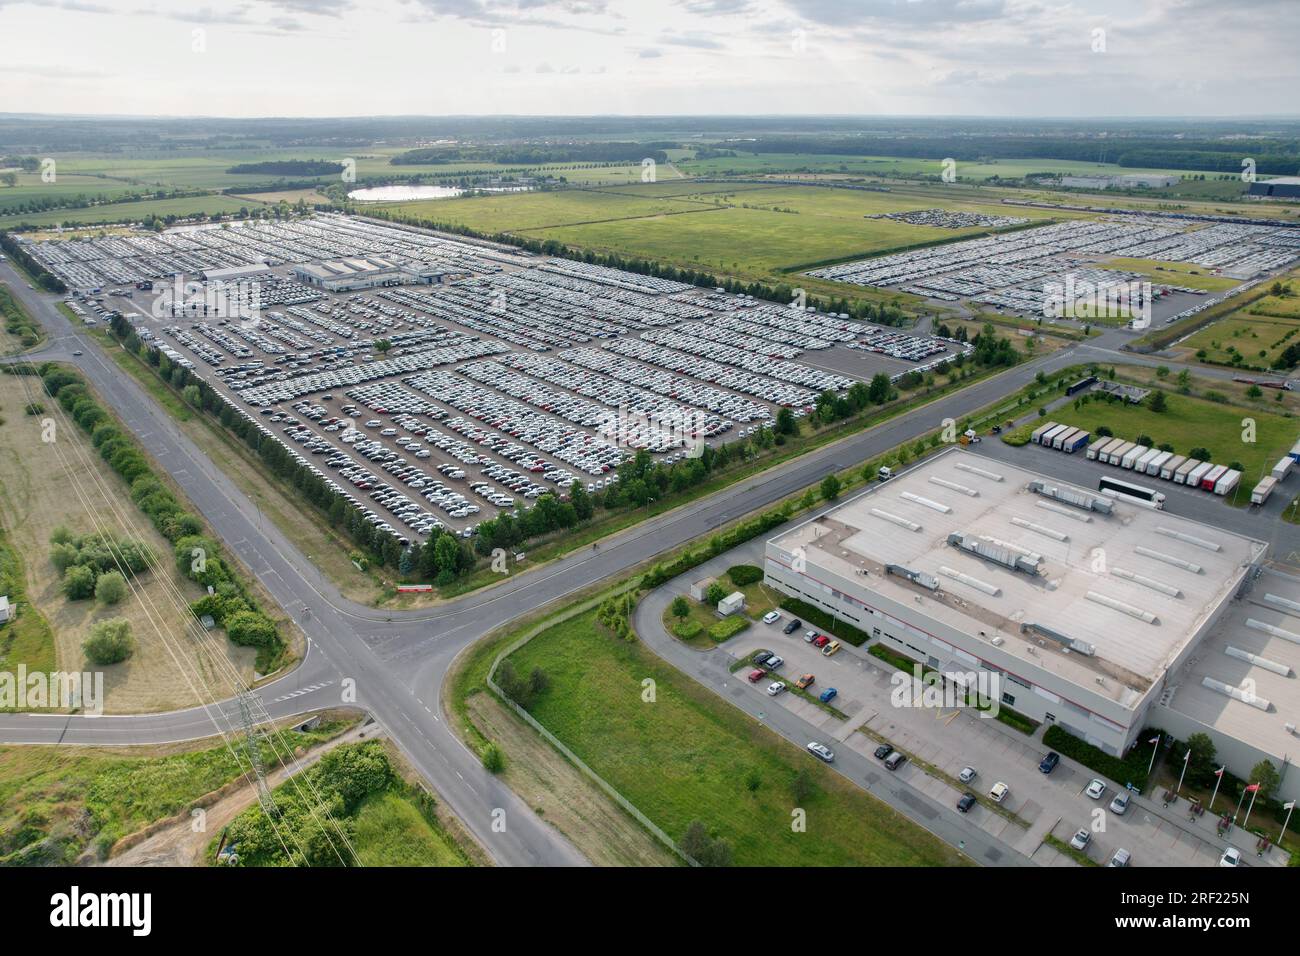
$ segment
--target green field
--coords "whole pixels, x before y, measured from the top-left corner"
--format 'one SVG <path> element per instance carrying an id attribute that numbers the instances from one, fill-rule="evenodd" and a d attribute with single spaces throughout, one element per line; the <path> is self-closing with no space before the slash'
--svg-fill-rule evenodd
<path id="1" fill-rule="evenodd" d="M 1273 361 L 1288 345 L 1295 344 L 1297 333 L 1300 329 L 1300 317 L 1289 319 L 1256 315 L 1248 310 L 1221 320 L 1197 332 L 1182 343 L 1187 348 L 1205 352 L 1205 358 L 1209 361 L 1224 364 L 1233 364 L 1234 354 L 1241 354 L 1243 364 L 1270 367 Z"/>
<path id="2" fill-rule="evenodd" d="M 669 835 L 680 840 L 690 822 L 698 819 L 731 846 L 735 866 L 813 865 L 830 866 L 953 865 L 964 860 L 951 848 L 664 663 L 638 643 L 611 638 L 596 622 L 594 610 L 551 627 L 510 657 L 519 674 L 541 667 L 551 686 L 532 704 L 531 713 Z M 807 833 L 792 832 L 793 780 L 801 769 L 813 779 L 816 793 L 799 804 L 807 811 Z M 656 681 L 656 703 L 642 703 L 643 679 Z"/>
<path id="3" fill-rule="evenodd" d="M 1158 446 L 1168 442 L 1176 453 L 1186 455 L 1192 448 L 1202 447 L 1211 452 L 1211 460 L 1222 465 L 1237 461 L 1244 465 L 1242 485 L 1247 491 L 1295 443 L 1300 427 L 1296 420 L 1266 409 L 1248 409 L 1175 393 L 1171 387 L 1167 394 L 1168 409 L 1161 413 L 1152 412 L 1145 405 L 1096 401 L 1082 403 L 1080 409 L 1068 404 L 1050 412 L 1050 420 L 1096 432 L 1099 426 L 1108 426 L 1117 437 L 1133 440 L 1140 435 L 1150 436 Z M 1254 442 L 1243 441 L 1244 427 L 1242 422 L 1247 416 L 1256 422 Z"/>
<path id="4" fill-rule="evenodd" d="M 399 792 L 390 790 L 366 798 L 356 814 L 354 840 L 360 864 L 364 866 L 427 866 L 450 867 L 467 865 L 464 857 L 441 829 L 432 825 L 409 798 Z"/>
<path id="5" fill-rule="evenodd" d="M 530 234 L 534 231 L 568 224 L 601 222 L 607 220 L 632 220 L 674 213 L 692 213 L 717 208 L 714 203 L 671 197 L 642 197 L 595 191 L 566 191 L 520 193 L 395 203 L 361 204 L 361 211 L 372 209 L 439 222 L 456 223 L 487 233 L 506 232 Z"/>

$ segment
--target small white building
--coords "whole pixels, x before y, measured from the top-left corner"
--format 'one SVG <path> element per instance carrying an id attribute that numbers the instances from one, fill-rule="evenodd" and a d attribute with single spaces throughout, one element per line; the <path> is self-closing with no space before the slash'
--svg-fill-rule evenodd
<path id="1" fill-rule="evenodd" d="M 8 597 L 5 595 L 0 595 L 0 623 L 4 623 L 10 621 L 11 613 Z"/>
<path id="2" fill-rule="evenodd" d="M 743 610 L 745 606 L 745 597 L 742 592 L 736 591 L 727 596 L 720 601 L 717 606 L 718 613 L 723 616 L 729 616 Z"/>

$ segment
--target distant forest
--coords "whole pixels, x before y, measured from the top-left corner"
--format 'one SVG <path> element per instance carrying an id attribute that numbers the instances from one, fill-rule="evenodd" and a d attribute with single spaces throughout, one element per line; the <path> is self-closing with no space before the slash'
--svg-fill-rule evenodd
<path id="1" fill-rule="evenodd" d="M 344 165 L 336 161 L 312 160 L 286 160 L 246 163 L 230 167 L 227 172 L 231 174 L 254 174 L 280 176 L 315 177 L 338 174 Z"/>
<path id="2" fill-rule="evenodd" d="M 394 165 L 423 165 L 477 162 L 516 166 L 532 166 L 556 163 L 593 162 L 639 163 L 647 157 L 658 163 L 666 163 L 668 158 L 662 147 L 676 145 L 675 143 L 599 142 L 554 145 L 488 146 L 443 146 L 415 149 L 394 157 L 389 161 Z"/>

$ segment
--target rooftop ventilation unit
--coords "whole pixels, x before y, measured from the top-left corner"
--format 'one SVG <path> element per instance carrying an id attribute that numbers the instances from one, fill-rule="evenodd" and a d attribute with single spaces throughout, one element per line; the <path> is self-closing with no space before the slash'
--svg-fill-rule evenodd
<path id="1" fill-rule="evenodd" d="M 1085 595 L 1086 599 L 1150 624 L 1158 624 L 1159 620 L 1154 614 L 1143 609 L 1095 591 L 1089 590 Z"/>
<path id="2" fill-rule="evenodd" d="M 1064 542 L 1069 540 L 1069 534 L 1038 524 L 1021 517 L 1011 517 L 1012 524 L 1054 539 L 1058 541 Z"/>
<path id="3" fill-rule="evenodd" d="M 1031 622 L 1025 622 L 1020 625 L 1021 633 L 1033 633 L 1047 638 L 1067 649 L 1088 656 L 1093 656 L 1097 653 L 1095 646 L 1087 642 L 1072 638 L 1044 625 Z"/>
<path id="4" fill-rule="evenodd" d="M 1112 503 L 1109 499 L 1096 497 L 1080 490 L 1069 487 L 1049 484 L 1043 481 L 1036 480 L 1028 483 L 1027 488 L 1034 493 L 1089 511 L 1093 511 L 1108 515 L 1112 514 Z"/>
<path id="5" fill-rule="evenodd" d="M 1181 590 L 1173 586 L 1119 567 L 1113 567 L 1109 570 L 1111 574 L 1176 598 L 1182 597 Z"/>
<path id="6" fill-rule="evenodd" d="M 899 497 L 906 500 L 945 514 L 950 513 L 952 509 L 948 506 L 940 502 L 909 492 L 902 492 Z"/>
<path id="7" fill-rule="evenodd" d="M 972 497 L 976 497 L 980 494 L 976 489 L 932 475 L 929 479 L 930 482 L 940 486 L 963 494 Z"/>
<path id="8" fill-rule="evenodd" d="M 1199 574 L 1203 571 L 1201 566 L 1189 561 L 1142 546 L 1138 546 L 1134 549 L 1137 554 Z"/>
<path id="9" fill-rule="evenodd" d="M 1300 603 L 1272 593 L 1265 593 L 1265 601 L 1276 606 L 1292 611 L 1300 612 Z"/>
<path id="10" fill-rule="evenodd" d="M 994 585 L 945 566 L 941 566 L 939 570 L 941 574 L 995 597 L 1001 595 L 1001 589 Z"/>
<path id="11" fill-rule="evenodd" d="M 939 581 L 931 575 L 910 569 L 904 566 L 893 564 L 885 564 L 885 571 L 889 574 L 906 578 L 914 583 L 933 591 L 939 589 Z"/>
<path id="12" fill-rule="evenodd" d="M 1240 688 L 1232 686 L 1207 676 L 1202 678 L 1202 683 L 1205 687 L 1266 712 L 1271 708 L 1271 701 L 1253 694 L 1248 694 Z"/>
<path id="13" fill-rule="evenodd" d="M 1162 526 L 1158 526 L 1154 529 L 1158 533 L 1210 551 L 1217 552 L 1221 551 L 1221 545 L 1216 542 L 1206 539 L 1197 537 L 1175 529 Z"/>
<path id="14" fill-rule="evenodd" d="M 871 508 L 870 513 L 875 516 L 905 528 L 913 532 L 921 530 L 921 525 L 908 519 L 877 508 Z"/>
<path id="15" fill-rule="evenodd" d="M 1291 676 L 1291 666 L 1275 661 L 1229 645 L 1224 650 L 1225 655 L 1237 659 L 1246 661 L 1256 666 L 1287 677 Z"/>
<path id="16" fill-rule="evenodd" d="M 955 463 L 955 468 L 995 481 L 1000 482 L 1004 479 L 1002 475 L 986 470 L 964 462 L 959 462 Z"/>
<path id="17" fill-rule="evenodd" d="M 952 532 L 947 539 L 947 543 L 1010 570 L 1017 571 L 1036 577 L 1040 571 L 1041 559 L 1036 560 L 1030 556 L 997 544 L 986 538 L 975 537 L 961 532 Z"/>
<path id="18" fill-rule="evenodd" d="M 1296 644 L 1300 644 L 1300 634 L 1249 617 L 1246 622 L 1247 627 Z"/>

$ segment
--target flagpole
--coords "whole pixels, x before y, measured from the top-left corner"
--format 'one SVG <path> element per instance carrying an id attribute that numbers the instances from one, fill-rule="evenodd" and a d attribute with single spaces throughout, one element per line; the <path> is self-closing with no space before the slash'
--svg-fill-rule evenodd
<path id="1" fill-rule="evenodd" d="M 1189 746 L 1185 753 L 1183 770 L 1180 774 L 1178 785 L 1175 791 L 1175 795 L 1176 797 L 1179 793 L 1183 784 L 1186 772 L 1189 765 L 1191 752 L 1190 746 Z"/>
<path id="2" fill-rule="evenodd" d="M 1235 825 L 1238 816 L 1240 812 L 1240 805 L 1244 802 L 1244 798 L 1246 790 L 1244 788 L 1239 799 L 1238 805 L 1234 812 L 1233 817 L 1233 821 Z"/>
<path id="3" fill-rule="evenodd" d="M 1226 770 L 1226 765 L 1225 767 L 1216 772 L 1216 782 L 1212 796 L 1211 803 L 1209 807 L 1210 812 L 1213 812 L 1213 808 L 1219 787 L 1222 781 L 1223 775 Z"/>
<path id="4" fill-rule="evenodd" d="M 1258 788 L 1252 792 L 1252 799 L 1245 818 L 1242 825 L 1243 829 L 1247 828 L 1250 815 L 1253 810 L 1253 806 L 1258 792 Z"/>
<path id="5" fill-rule="evenodd" d="M 1295 802 L 1294 800 L 1286 805 L 1287 811 L 1288 811 L 1279 837 L 1278 846 L 1282 844 L 1288 824 L 1295 806 Z"/>
<path id="6" fill-rule="evenodd" d="M 1154 741 L 1153 752 L 1149 763 L 1148 774 L 1148 779 L 1150 776 L 1153 768 L 1155 756 L 1158 751 L 1159 745 L 1162 737 L 1159 733 Z"/>

